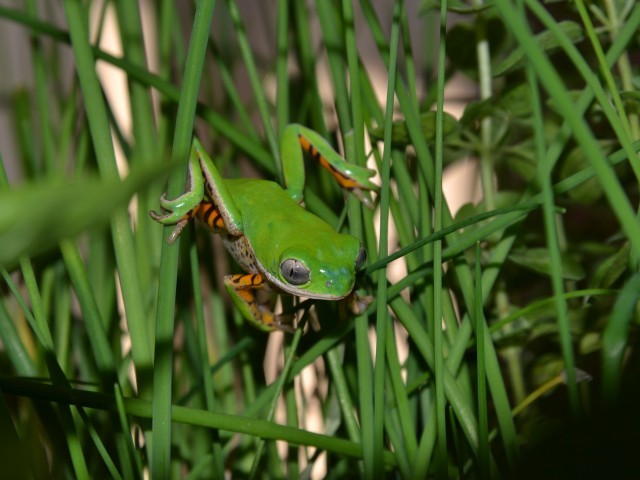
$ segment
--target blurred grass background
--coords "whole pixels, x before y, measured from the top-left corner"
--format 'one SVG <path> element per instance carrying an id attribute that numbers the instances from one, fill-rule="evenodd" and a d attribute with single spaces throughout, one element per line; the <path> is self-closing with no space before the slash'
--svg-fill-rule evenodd
<path id="1" fill-rule="evenodd" d="M 624 474 L 639 465 L 627 448 L 637 440 L 636 391 L 640 233 L 637 215 L 640 137 L 637 57 L 640 7 L 630 0 L 557 2 L 519 1 L 242 1 L 40 2 L 28 0 L 0 4 L 1 57 L 5 66 L 1 108 L 0 259 L 3 276 L 0 303 L 1 462 L 13 477 L 214 478 L 382 477 L 419 478 L 563 478 Z M 311 170 L 305 195 L 306 207 L 333 225 L 362 239 L 370 256 L 359 283 L 375 299 L 366 313 L 354 318 L 332 303 L 317 302 L 315 311 L 321 330 L 268 335 L 250 328 L 231 307 L 219 279 L 237 268 L 214 237 L 198 226 L 186 231 L 178 245 L 166 245 L 167 231 L 148 218 L 168 180 L 169 198 L 184 191 L 185 161 L 195 131 L 225 175 L 280 178 L 279 131 L 296 121 L 323 134 L 350 161 L 376 167 L 381 188 L 375 213 L 343 195 L 323 171 Z M 450 180 L 459 168 L 466 168 L 464 180 Z"/>

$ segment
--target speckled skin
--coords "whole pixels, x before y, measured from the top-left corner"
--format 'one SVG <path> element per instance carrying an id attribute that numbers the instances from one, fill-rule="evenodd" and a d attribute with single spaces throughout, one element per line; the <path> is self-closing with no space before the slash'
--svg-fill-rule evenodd
<path id="1" fill-rule="evenodd" d="M 228 251 L 233 257 L 243 270 L 249 273 L 259 273 L 258 264 L 248 239 L 244 235 L 235 237 L 227 234 L 223 236 L 223 243 Z"/>

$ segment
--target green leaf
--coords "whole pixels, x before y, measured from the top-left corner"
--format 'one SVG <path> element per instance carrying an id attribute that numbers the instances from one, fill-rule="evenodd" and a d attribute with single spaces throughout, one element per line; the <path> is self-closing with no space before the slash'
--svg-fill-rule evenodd
<path id="1" fill-rule="evenodd" d="M 626 243 L 612 255 L 605 259 L 597 268 L 589 285 L 594 288 L 609 288 L 618 280 L 628 267 L 629 263 L 629 259 L 630 247 L 628 242 L 624 242 Z"/>
<path id="2" fill-rule="evenodd" d="M 537 163 L 534 152 L 533 143 L 530 138 L 523 142 L 503 150 L 503 158 L 508 167 L 520 176 L 524 180 L 528 183 L 535 180 L 537 173 Z"/>
<path id="3" fill-rule="evenodd" d="M 620 96 L 624 103 L 627 110 L 627 114 L 628 113 L 640 114 L 640 91 L 634 90 L 636 91 L 625 91 L 620 93 Z"/>
<path id="4" fill-rule="evenodd" d="M 568 192 L 569 197 L 575 201 L 583 205 L 591 205 L 601 198 L 603 193 L 598 179 L 594 177 L 582 183 Z M 563 180 L 589 167 L 590 163 L 581 147 L 576 147 L 569 152 L 559 171 L 560 177 Z"/>
<path id="5" fill-rule="evenodd" d="M 132 172 L 124 181 L 116 180 L 106 181 L 96 178 L 91 178 L 65 183 L 55 180 L 26 184 L 17 189 L 0 191 L 0 203 L 3 207 L 0 211 L 0 266 L 7 268 L 15 264 L 20 256 L 33 256 L 57 245 L 60 240 L 73 237 L 84 230 L 105 224 L 114 210 L 127 202 L 133 194 L 143 189 L 167 170 L 168 166 L 156 167 L 149 169 Z"/>
<path id="6" fill-rule="evenodd" d="M 524 118 L 529 118 L 531 114 L 531 101 L 530 88 L 525 84 L 519 84 L 506 90 L 496 97 L 492 97 L 482 100 L 472 101 L 468 103 L 460 120 L 460 123 L 465 126 L 470 126 L 489 116 L 504 116 Z"/>
<path id="7" fill-rule="evenodd" d="M 515 50 L 506 58 L 495 67 L 493 74 L 496 77 L 501 76 L 514 71 L 524 66 L 525 58 L 523 49 L 520 47 Z M 559 49 L 559 43 L 555 36 L 549 31 L 544 31 L 535 36 L 539 49 L 548 54 L 550 54 Z M 579 42 L 585 37 L 581 26 L 575 22 L 569 21 L 558 22 L 559 28 L 563 31 L 574 44 Z"/>
<path id="8" fill-rule="evenodd" d="M 513 262 L 521 266 L 546 275 L 551 275 L 551 262 L 549 253 L 546 248 L 531 248 L 524 250 L 524 249 L 512 252 L 508 258 Z M 585 273 L 583 268 L 573 255 L 566 253 L 562 255 L 562 275 L 565 280 L 580 280 L 584 278 Z"/>

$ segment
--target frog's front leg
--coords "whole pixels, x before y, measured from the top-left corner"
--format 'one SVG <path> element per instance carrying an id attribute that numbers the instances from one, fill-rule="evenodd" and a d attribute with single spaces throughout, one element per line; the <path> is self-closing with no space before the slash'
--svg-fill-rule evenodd
<path id="1" fill-rule="evenodd" d="M 303 152 L 327 170 L 339 184 L 343 188 L 353 194 L 368 207 L 372 207 L 371 200 L 364 190 L 378 190 L 378 186 L 371 182 L 369 178 L 375 175 L 375 171 L 348 162 L 338 154 L 322 136 L 312 130 L 297 124 L 287 125 L 284 131 L 281 142 L 281 156 L 283 164 L 283 172 L 287 190 L 293 199 L 302 202 L 305 179 Z"/>
<path id="2" fill-rule="evenodd" d="M 259 303 L 256 297 L 256 290 L 268 288 L 268 285 L 261 274 L 257 273 L 249 274 L 237 274 L 224 277 L 224 285 L 234 304 L 244 317 L 261 330 L 270 332 L 271 331 L 280 330 L 292 333 L 294 329 L 292 325 L 293 316 L 289 315 L 280 315 L 276 314 L 268 307 Z"/>
<path id="3" fill-rule="evenodd" d="M 173 244 L 184 228 L 192 218 L 197 217 L 212 228 L 217 233 L 228 233 L 239 236 L 242 232 L 241 216 L 212 160 L 204 150 L 198 140 L 194 138 L 191 151 L 188 169 L 188 183 L 186 192 L 173 200 L 168 200 L 164 193 L 159 202 L 164 213 L 150 212 L 150 217 L 164 225 L 176 225 L 167 242 Z"/>

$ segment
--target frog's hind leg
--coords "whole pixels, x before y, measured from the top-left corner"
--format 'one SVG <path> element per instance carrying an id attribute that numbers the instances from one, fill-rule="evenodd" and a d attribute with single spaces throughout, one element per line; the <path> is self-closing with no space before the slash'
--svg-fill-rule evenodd
<path id="1" fill-rule="evenodd" d="M 280 315 L 276 314 L 268 307 L 259 303 L 256 294 L 256 290 L 266 288 L 267 284 L 261 274 L 257 273 L 250 274 L 237 274 L 224 277 L 224 285 L 234 304 L 246 319 L 263 331 L 271 331 L 280 330 L 292 333 L 294 330 L 291 324 L 293 317 L 286 315 Z"/>

